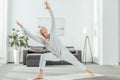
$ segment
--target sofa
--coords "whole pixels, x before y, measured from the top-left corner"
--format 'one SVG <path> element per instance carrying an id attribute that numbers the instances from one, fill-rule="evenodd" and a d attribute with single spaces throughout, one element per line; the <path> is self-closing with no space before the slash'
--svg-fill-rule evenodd
<path id="1" fill-rule="evenodd" d="M 23 65 L 25 65 L 29 67 L 38 67 L 39 66 L 39 62 L 41 54 L 44 54 L 50 52 L 50 51 L 45 48 L 47 47 L 41 46 L 28 46 L 30 47 L 26 50 L 23 50 Z M 71 46 L 67 46 L 66 48 L 80 61 L 81 61 L 81 58 L 82 54 L 81 50 L 75 50 L 75 48 Z M 71 64 L 65 61 L 61 61 L 63 60 L 59 61 L 47 61 L 46 64 L 49 65 L 62 65 Z"/>

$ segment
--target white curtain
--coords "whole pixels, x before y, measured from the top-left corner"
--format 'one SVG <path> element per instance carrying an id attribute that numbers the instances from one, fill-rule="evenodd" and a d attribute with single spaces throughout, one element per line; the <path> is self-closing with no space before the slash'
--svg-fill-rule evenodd
<path id="1" fill-rule="evenodd" d="M 7 1 L 9 0 L 0 0 L 0 63 L 7 63 L 7 10 L 8 2 Z"/>

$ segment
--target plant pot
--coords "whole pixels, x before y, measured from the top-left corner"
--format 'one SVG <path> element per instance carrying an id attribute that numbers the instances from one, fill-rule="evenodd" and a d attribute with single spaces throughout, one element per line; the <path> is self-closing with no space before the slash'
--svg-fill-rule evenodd
<path id="1" fill-rule="evenodd" d="M 14 49 L 14 62 L 15 64 L 19 64 L 20 62 L 20 50 L 18 49 L 19 50 Z"/>

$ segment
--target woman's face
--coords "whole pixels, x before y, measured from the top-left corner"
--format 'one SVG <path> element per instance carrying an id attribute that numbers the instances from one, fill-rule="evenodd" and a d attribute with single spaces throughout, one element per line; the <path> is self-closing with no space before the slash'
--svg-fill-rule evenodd
<path id="1" fill-rule="evenodd" d="M 47 29 L 43 27 L 43 28 L 40 29 L 40 33 L 44 38 L 48 39 L 48 34 L 49 36 Z"/>

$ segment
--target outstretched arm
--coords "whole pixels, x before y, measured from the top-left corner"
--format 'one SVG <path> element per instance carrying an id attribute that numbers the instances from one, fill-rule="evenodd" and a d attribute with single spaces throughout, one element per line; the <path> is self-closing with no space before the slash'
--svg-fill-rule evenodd
<path id="1" fill-rule="evenodd" d="M 42 43 L 42 38 L 38 37 L 39 36 L 34 35 L 28 31 L 28 30 L 24 28 L 23 24 L 17 21 L 16 22 L 22 29 L 27 35 L 28 33 L 28 36 L 38 42 Z"/>
<path id="2" fill-rule="evenodd" d="M 51 28 L 50 32 L 55 32 L 55 20 L 54 15 L 48 2 L 46 0 L 45 4 L 45 8 L 50 12 L 51 19 L 52 21 Z"/>

